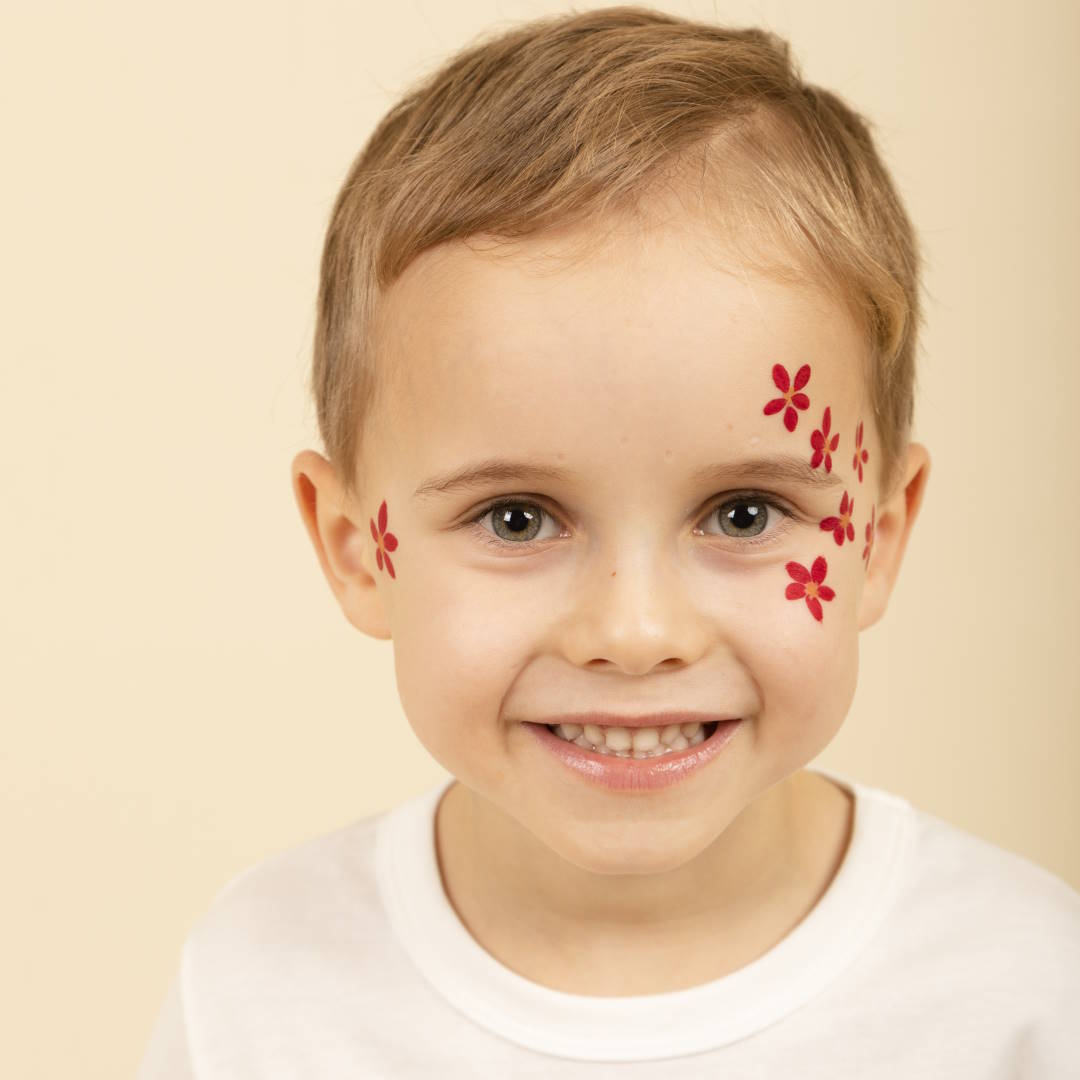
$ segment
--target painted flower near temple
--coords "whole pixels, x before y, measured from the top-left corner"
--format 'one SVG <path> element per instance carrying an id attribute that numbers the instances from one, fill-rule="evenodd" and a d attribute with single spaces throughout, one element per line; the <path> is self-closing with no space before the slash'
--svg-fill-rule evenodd
<path id="1" fill-rule="evenodd" d="M 378 527 L 373 519 L 369 519 L 371 532 L 377 545 L 376 560 L 379 569 L 382 570 L 385 562 L 386 569 L 392 579 L 396 577 L 389 553 L 397 549 L 398 541 L 395 535 L 387 530 L 387 519 L 388 515 L 386 502 L 384 499 L 378 511 Z"/>
<path id="2" fill-rule="evenodd" d="M 811 402 L 807 394 L 801 392 L 810 379 L 811 367 L 806 363 L 797 370 L 793 383 L 786 368 L 780 364 L 775 364 L 772 369 L 772 376 L 774 384 L 781 392 L 783 396 L 770 400 L 763 408 L 764 415 L 772 415 L 784 409 L 784 424 L 788 431 L 792 432 L 797 428 L 798 410 L 806 410 Z"/>
<path id="3" fill-rule="evenodd" d="M 830 516 L 820 520 L 820 528 L 825 531 L 832 531 L 836 545 L 842 545 L 845 538 L 853 541 L 855 537 L 855 532 L 852 520 L 854 509 L 854 499 L 849 499 L 849 495 L 845 490 L 839 508 L 839 516 Z"/>

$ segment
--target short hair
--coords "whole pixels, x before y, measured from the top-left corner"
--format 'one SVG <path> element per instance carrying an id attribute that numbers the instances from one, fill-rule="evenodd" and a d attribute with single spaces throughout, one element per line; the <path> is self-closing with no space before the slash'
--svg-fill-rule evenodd
<path id="1" fill-rule="evenodd" d="M 785 40 L 760 28 L 725 28 L 630 5 L 540 18 L 476 40 L 412 86 L 382 118 L 353 162 L 333 207 L 322 252 L 310 387 L 326 452 L 349 497 L 358 495 L 358 453 L 385 382 L 376 377 L 378 299 L 421 252 L 446 242 L 483 234 L 508 240 L 599 220 L 605 211 L 634 209 L 673 177 L 705 176 L 708 161 L 720 161 L 722 174 L 712 185 L 746 228 L 748 256 L 782 279 L 802 277 L 826 286 L 854 314 L 866 342 L 863 374 L 882 448 L 877 472 L 883 491 L 891 491 L 910 433 L 913 411 L 920 258 L 913 229 L 863 118 L 832 93 L 803 81 Z"/>

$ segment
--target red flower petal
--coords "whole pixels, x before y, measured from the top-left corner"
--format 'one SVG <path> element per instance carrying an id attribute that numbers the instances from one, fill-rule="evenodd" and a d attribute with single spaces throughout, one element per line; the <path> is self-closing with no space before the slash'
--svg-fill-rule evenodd
<path id="1" fill-rule="evenodd" d="M 847 526 L 846 533 L 848 540 L 853 541 L 855 538 L 855 532 L 852 522 L 851 524 L 850 520 Z"/>
<path id="2" fill-rule="evenodd" d="M 388 554 L 385 559 L 388 570 L 391 578 L 397 578 L 391 561 Z"/>
<path id="3" fill-rule="evenodd" d="M 812 565 L 811 572 L 811 577 L 814 582 L 820 584 L 825 578 L 827 571 L 827 562 L 823 556 L 818 556 Z"/>
<path id="4" fill-rule="evenodd" d="M 817 468 L 821 463 L 823 459 L 823 452 L 819 449 L 817 449 L 812 456 L 810 464 L 812 468 Z"/>
<path id="5" fill-rule="evenodd" d="M 819 601 L 815 598 L 807 596 L 806 601 L 807 605 L 813 616 L 818 622 L 822 621 L 822 609 Z"/>
<path id="6" fill-rule="evenodd" d="M 805 586 L 797 582 L 790 582 L 785 591 L 785 597 L 791 600 L 802 598 L 805 594 Z"/>
<path id="7" fill-rule="evenodd" d="M 822 432 L 816 429 L 811 436 L 811 446 L 815 449 L 821 451 L 825 445 L 825 439 Z"/>
<path id="8" fill-rule="evenodd" d="M 827 406 L 824 411 L 823 418 L 822 429 L 823 435 L 827 437 L 829 433 L 831 422 L 831 407 Z"/>
<path id="9" fill-rule="evenodd" d="M 784 425 L 790 433 L 796 429 L 798 415 L 795 409 L 789 406 L 786 411 L 784 417 Z"/>
<path id="10" fill-rule="evenodd" d="M 821 530 L 826 531 L 834 530 L 839 524 L 839 518 L 834 516 L 830 516 L 820 521 L 820 526 Z"/>
<path id="11" fill-rule="evenodd" d="M 786 569 L 790 576 L 797 582 L 804 583 L 810 581 L 810 574 L 806 567 L 795 561 L 791 561 L 786 564 Z"/>
<path id="12" fill-rule="evenodd" d="M 809 397 L 803 393 L 795 393 L 791 400 L 792 405 L 799 409 L 804 410 L 808 408 L 810 403 Z"/>
<path id="13" fill-rule="evenodd" d="M 786 404 L 786 400 L 783 398 L 777 398 L 769 401 L 764 408 L 763 411 L 765 415 L 771 415 L 781 410 Z"/>
<path id="14" fill-rule="evenodd" d="M 819 585 L 818 590 L 818 596 L 825 601 L 830 601 L 834 599 L 835 593 L 833 589 L 824 585 Z"/>
<path id="15" fill-rule="evenodd" d="M 376 559 L 377 565 L 380 570 L 383 569 L 383 553 L 381 547 L 376 550 Z"/>
<path id="16" fill-rule="evenodd" d="M 386 531 L 387 521 L 387 505 L 385 500 L 383 500 L 378 513 L 378 528 L 380 533 L 384 533 Z"/>
<path id="17" fill-rule="evenodd" d="M 373 539 L 378 543 L 379 539 L 379 535 L 377 531 L 375 523 L 373 519 L 369 519 L 371 532 Z"/>
<path id="18" fill-rule="evenodd" d="M 772 376 L 774 383 L 782 393 L 786 393 L 789 389 L 790 383 L 789 376 L 784 366 L 779 364 L 774 364 L 772 371 Z"/>
<path id="19" fill-rule="evenodd" d="M 383 536 L 383 544 L 386 551 L 394 551 L 398 545 L 398 541 L 395 535 L 388 532 Z"/>
<path id="20" fill-rule="evenodd" d="M 839 433 L 833 435 L 832 439 L 829 445 L 829 450 L 835 452 L 836 448 L 837 450 L 839 439 Z"/>
<path id="21" fill-rule="evenodd" d="M 825 457 L 825 472 L 831 472 L 831 457 L 827 451 Z"/>
<path id="22" fill-rule="evenodd" d="M 840 514 L 843 515 L 848 513 L 849 509 L 848 503 L 849 497 L 847 492 L 845 490 L 840 505 Z"/>
<path id="23" fill-rule="evenodd" d="M 810 378 L 811 370 L 809 364 L 804 364 L 798 371 L 795 376 L 794 387 L 795 390 L 801 390 L 806 384 Z"/>

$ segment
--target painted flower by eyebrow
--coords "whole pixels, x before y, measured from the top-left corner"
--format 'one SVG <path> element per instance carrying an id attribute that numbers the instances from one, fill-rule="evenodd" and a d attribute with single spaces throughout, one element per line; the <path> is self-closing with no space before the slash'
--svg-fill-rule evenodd
<path id="1" fill-rule="evenodd" d="M 824 411 L 822 424 L 822 428 L 813 432 L 811 436 L 811 446 L 815 450 L 810 463 L 812 468 L 816 468 L 824 461 L 826 472 L 831 472 L 832 453 L 836 451 L 839 440 L 839 433 L 834 434 L 830 441 L 831 408 L 827 406 Z"/>
<path id="2" fill-rule="evenodd" d="M 863 465 L 868 459 L 868 451 L 862 447 L 863 433 L 863 422 L 859 421 L 856 432 L 855 447 L 855 453 L 852 468 L 857 471 L 859 481 L 862 482 L 863 478 Z"/>
<path id="3" fill-rule="evenodd" d="M 868 565 L 875 539 L 875 526 L 876 506 L 873 506 L 870 521 L 866 524 L 865 531 L 866 543 L 862 557 L 868 569 Z"/>
<path id="4" fill-rule="evenodd" d="M 780 364 L 775 364 L 772 369 L 772 376 L 774 383 L 784 396 L 770 400 L 763 408 L 764 415 L 771 415 L 784 409 L 784 425 L 790 433 L 796 429 L 798 417 L 796 409 L 805 410 L 809 407 L 810 400 L 807 394 L 800 392 L 810 379 L 811 367 L 806 363 L 797 370 L 793 385 L 786 367 Z"/>
<path id="5" fill-rule="evenodd" d="M 378 511 L 378 529 L 373 519 L 369 519 L 370 523 L 371 533 L 377 544 L 376 557 L 378 568 L 382 571 L 385 560 L 386 569 L 392 579 L 396 576 L 389 554 L 397 548 L 398 540 L 394 534 L 386 531 L 388 511 L 386 502 L 384 499 Z"/>
<path id="6" fill-rule="evenodd" d="M 846 534 L 847 540 L 854 540 L 855 536 L 854 527 L 851 520 L 854 512 L 854 499 L 849 499 L 849 495 L 845 490 L 839 508 L 839 516 L 830 516 L 820 520 L 820 528 L 825 531 L 832 531 L 836 544 L 842 546 Z"/>
<path id="7" fill-rule="evenodd" d="M 807 607 L 817 621 L 822 622 L 822 613 L 821 600 L 830 601 L 834 599 L 835 593 L 833 589 L 823 584 L 827 571 L 827 563 L 824 556 L 817 556 L 809 570 L 799 562 L 791 561 L 786 564 L 786 569 L 793 581 L 786 586 L 785 597 L 790 600 L 805 598 Z"/>

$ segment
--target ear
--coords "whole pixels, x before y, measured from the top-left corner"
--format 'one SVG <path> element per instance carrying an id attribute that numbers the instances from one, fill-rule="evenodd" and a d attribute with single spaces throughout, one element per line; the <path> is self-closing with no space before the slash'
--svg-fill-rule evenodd
<path id="1" fill-rule="evenodd" d="M 873 625 L 883 614 L 897 577 L 910 532 L 920 507 L 930 469 L 930 458 L 925 446 L 912 442 L 908 446 L 901 482 L 892 494 L 877 506 L 873 547 L 870 562 L 859 605 L 858 626 L 860 631 Z"/>
<path id="2" fill-rule="evenodd" d="M 304 450 L 294 458 L 291 467 L 292 487 L 303 520 L 324 574 L 346 617 L 356 628 L 374 638 L 388 640 L 391 634 L 382 597 L 373 571 L 369 528 L 359 507 L 345 498 L 344 490 L 330 462 L 316 451 Z"/>

